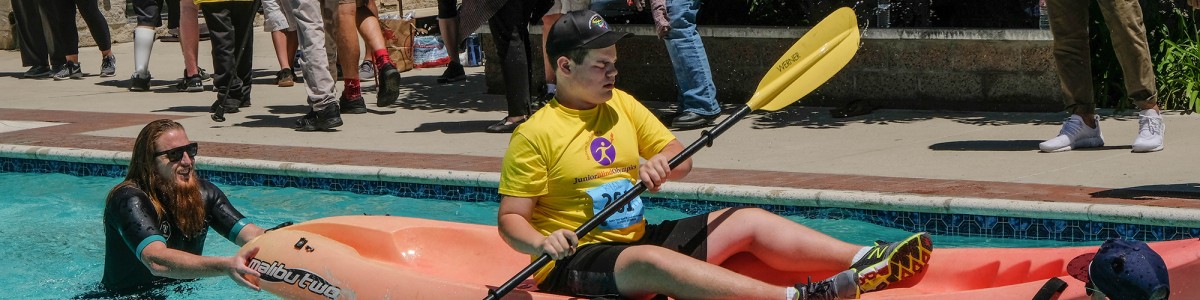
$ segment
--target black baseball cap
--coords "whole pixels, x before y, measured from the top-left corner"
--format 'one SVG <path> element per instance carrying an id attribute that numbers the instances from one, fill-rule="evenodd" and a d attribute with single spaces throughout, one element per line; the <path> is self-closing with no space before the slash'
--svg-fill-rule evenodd
<path id="1" fill-rule="evenodd" d="M 589 10 L 580 10 L 566 13 L 553 24 L 547 37 L 546 51 L 552 61 L 558 57 L 574 49 L 594 49 L 605 48 L 613 45 L 622 38 L 633 35 L 629 33 L 613 31 L 607 22 L 596 12 Z"/>

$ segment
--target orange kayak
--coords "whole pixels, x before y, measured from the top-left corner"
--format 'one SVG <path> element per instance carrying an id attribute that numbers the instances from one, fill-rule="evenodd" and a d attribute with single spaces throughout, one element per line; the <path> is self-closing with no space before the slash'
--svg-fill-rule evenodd
<path id="1" fill-rule="evenodd" d="M 530 257 L 516 252 L 503 242 L 494 226 L 490 226 L 390 216 L 341 216 L 313 220 L 268 232 L 242 247 L 242 252 L 257 246 L 261 251 L 248 264 L 261 273 L 258 283 L 265 290 L 287 299 L 482 299 L 489 289 L 501 284 L 530 263 Z M 887 290 L 862 295 L 865 299 L 1031 299 L 1050 278 L 1058 277 L 1069 285 L 1059 299 L 1089 300 L 1083 289 L 1083 283 L 1067 274 L 1066 267 L 1070 260 L 1082 254 L 1095 252 L 1098 246 L 1062 248 L 940 248 L 935 250 L 924 274 Z M 1170 274 L 1172 299 L 1200 299 L 1200 240 L 1191 239 L 1150 243 L 1166 262 Z M 771 269 L 750 255 L 738 255 L 723 263 L 725 267 L 778 285 L 789 285 L 809 278 L 825 278 L 840 270 L 831 270 L 827 273 L 793 274 Z M 508 294 L 505 299 L 569 299 L 563 296 L 536 292 L 530 279 Z"/>

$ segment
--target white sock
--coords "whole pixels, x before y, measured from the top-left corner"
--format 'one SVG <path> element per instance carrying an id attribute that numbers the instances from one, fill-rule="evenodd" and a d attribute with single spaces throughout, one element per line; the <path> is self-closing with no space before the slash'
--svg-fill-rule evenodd
<path id="1" fill-rule="evenodd" d="M 851 261 L 850 262 L 851 265 L 858 261 L 866 255 L 873 247 L 869 246 L 867 246 L 862 248 L 853 256 Z"/>
<path id="2" fill-rule="evenodd" d="M 787 287 L 786 289 L 785 296 L 785 300 L 798 300 L 800 295 L 799 294 L 799 290 L 794 287 Z"/>
<path id="3" fill-rule="evenodd" d="M 155 30 L 149 28 L 139 27 L 134 29 L 135 65 L 134 73 L 141 75 L 149 75 L 148 66 L 152 50 L 155 37 Z"/>
<path id="4" fill-rule="evenodd" d="M 546 89 L 548 94 L 556 94 L 556 84 L 547 84 L 546 87 L 547 87 Z"/>

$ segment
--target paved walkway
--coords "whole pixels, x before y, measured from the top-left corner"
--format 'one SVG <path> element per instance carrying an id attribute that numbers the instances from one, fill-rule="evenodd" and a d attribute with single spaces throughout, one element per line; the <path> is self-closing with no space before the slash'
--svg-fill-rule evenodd
<path id="1" fill-rule="evenodd" d="M 1138 124 L 1133 112 L 1103 114 L 1108 147 L 1051 154 L 1037 153 L 1037 143 L 1056 134 L 1064 115 L 1051 113 L 993 113 L 881 110 L 866 116 L 847 119 L 830 119 L 826 108 L 793 107 L 779 112 L 754 114 L 737 125 L 695 156 L 696 171 L 684 182 L 870 192 L 877 193 L 1077 203 L 1099 203 L 1170 208 L 1200 209 L 1200 186 L 1195 160 L 1200 138 L 1191 131 L 1200 125 L 1200 117 L 1171 113 L 1164 119 L 1168 127 L 1166 151 L 1147 154 L 1130 153 L 1130 146 Z M 392 107 L 374 107 L 373 82 L 364 83 L 371 113 L 344 116 L 346 124 L 335 132 L 295 132 L 290 126 L 308 110 L 303 87 L 279 88 L 270 83 L 277 66 L 268 34 L 259 33 L 255 39 L 257 77 L 252 106 L 218 124 L 206 113 L 215 93 L 177 93 L 171 85 L 183 72 L 178 43 L 156 43 L 150 69 L 155 77 L 151 92 L 133 93 L 125 88 L 133 66 L 132 43 L 114 45 L 119 67 L 117 77 L 61 81 L 18 79 L 24 69 L 16 51 L 0 53 L 0 144 L 128 151 L 139 129 L 148 121 L 163 117 L 177 119 L 187 127 L 191 139 L 202 143 L 203 156 L 309 163 L 485 172 L 498 172 L 509 135 L 483 133 L 483 128 L 505 116 L 504 97 L 485 93 L 483 67 L 469 68 L 467 81 L 441 86 L 434 82 L 441 69 L 419 69 L 404 73 L 401 101 Z M 100 61 L 95 47 L 80 49 L 84 71 L 97 73 Z M 208 43 L 201 42 L 201 66 L 212 71 Z M 697 138 L 701 131 L 675 132 L 686 145 Z M 666 111 L 666 102 L 647 101 L 652 108 Z"/>

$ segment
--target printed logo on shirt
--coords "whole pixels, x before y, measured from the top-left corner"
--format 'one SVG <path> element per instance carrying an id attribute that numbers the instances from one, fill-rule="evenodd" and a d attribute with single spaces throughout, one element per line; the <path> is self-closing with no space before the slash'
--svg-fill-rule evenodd
<path id="1" fill-rule="evenodd" d="M 169 223 L 165 221 L 162 221 L 160 225 L 160 230 L 163 236 L 166 240 L 170 240 L 172 231 Z"/>
<path id="2" fill-rule="evenodd" d="M 592 159 L 603 166 L 607 166 L 615 162 L 616 152 L 615 148 L 610 140 L 604 137 L 596 137 L 591 143 L 589 148 Z"/>

